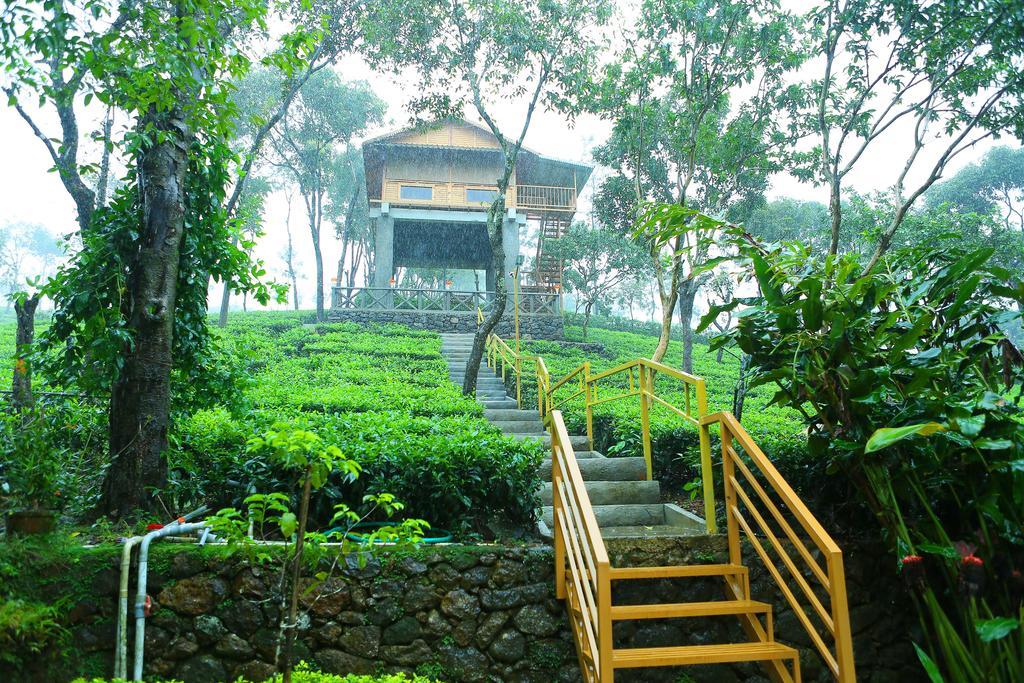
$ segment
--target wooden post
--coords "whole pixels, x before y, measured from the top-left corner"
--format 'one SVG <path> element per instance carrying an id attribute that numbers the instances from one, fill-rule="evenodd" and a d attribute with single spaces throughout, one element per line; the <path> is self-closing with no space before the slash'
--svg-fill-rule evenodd
<path id="1" fill-rule="evenodd" d="M 589 450 L 594 451 L 593 423 L 593 400 L 590 376 L 590 361 L 585 361 L 584 366 L 585 406 L 586 414 L 586 425 Z"/>
<path id="2" fill-rule="evenodd" d="M 829 554 L 827 558 L 828 576 L 832 592 L 831 597 L 831 607 L 833 622 L 833 633 L 838 671 L 837 680 L 841 683 L 855 683 L 856 679 L 851 630 L 846 590 L 845 574 L 842 554 Z"/>

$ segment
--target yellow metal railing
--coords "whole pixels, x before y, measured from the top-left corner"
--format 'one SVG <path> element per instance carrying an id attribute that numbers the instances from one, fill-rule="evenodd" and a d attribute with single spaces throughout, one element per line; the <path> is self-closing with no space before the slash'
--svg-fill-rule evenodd
<path id="1" fill-rule="evenodd" d="M 742 560 L 741 531 L 768 571 L 835 679 L 843 683 L 856 681 L 843 558 L 839 547 L 731 413 L 708 414 L 705 380 L 647 359 L 637 359 L 593 375 L 588 361 L 554 381 L 542 357 L 518 353 L 496 335 L 489 336 L 486 347 L 487 361 L 507 381 L 514 372 L 517 402 L 520 408 L 524 364 L 534 366 L 538 392 L 538 408 L 551 435 L 553 507 L 557 596 L 567 600 L 582 671 L 587 682 L 613 681 L 614 669 L 625 666 L 657 666 L 674 661 L 668 653 L 659 661 L 654 648 L 644 662 L 629 662 L 612 647 L 612 622 L 633 609 L 611 607 L 611 581 L 722 574 L 733 600 L 750 600 L 749 576 Z M 660 404 L 699 428 L 707 533 L 716 533 L 713 477 L 710 450 L 710 428 L 717 424 L 721 429 L 722 467 L 729 561 L 726 565 L 610 568 L 607 554 L 560 410 L 572 400 L 582 398 L 586 412 L 589 447 L 593 449 L 593 406 L 636 396 L 639 400 L 644 454 L 651 477 L 650 408 Z M 686 386 L 682 409 L 657 394 L 657 377 L 673 378 Z M 763 626 L 754 614 L 739 614 L 743 627 L 758 642 L 772 641 L 770 617 Z M 782 661 L 767 661 L 775 680 L 794 680 Z M 777 558 L 769 554 L 768 543 Z"/>
<path id="2" fill-rule="evenodd" d="M 638 358 L 593 375 L 590 363 L 585 362 L 557 381 L 553 381 L 544 359 L 540 357 L 518 353 L 499 337 L 492 334 L 486 342 L 488 367 L 500 370 L 503 381 L 507 381 L 509 371 L 514 375 L 517 405 L 522 409 L 522 388 L 524 363 L 533 368 L 537 386 L 538 411 L 546 424 L 552 413 L 574 400 L 583 398 L 588 442 L 591 451 L 594 447 L 593 408 L 597 405 L 635 397 L 639 402 L 641 439 L 648 480 L 653 479 L 653 455 L 650 426 L 650 412 L 654 405 L 662 406 L 696 427 L 699 435 L 701 472 L 707 533 L 717 533 L 709 428 L 700 424 L 700 418 L 707 414 L 706 380 L 654 361 Z M 683 386 L 683 406 L 679 407 L 666 399 L 665 386 L 673 380 Z M 658 388 L 660 377 L 668 379 Z"/>
<path id="3" fill-rule="evenodd" d="M 742 564 L 740 530 L 762 561 L 834 677 L 843 683 L 856 681 L 842 551 L 730 411 L 720 412 L 701 418 L 703 428 L 719 423 L 722 449 L 724 494 L 730 564 Z M 824 563 L 824 568 L 783 512 L 793 518 Z M 795 561 L 779 536 L 778 529 L 799 556 Z M 769 542 L 778 560 L 773 560 L 765 546 L 764 540 Z M 815 625 L 803 604 L 809 605 L 819 626 Z M 777 562 L 786 568 L 789 578 L 784 577 Z M 804 600 L 798 599 L 793 587 L 797 587 Z M 774 520 L 776 528 L 768 523 L 766 515 Z M 740 452 L 751 462 L 752 467 L 745 462 Z M 817 590 L 809 583 L 808 576 L 817 586 Z M 822 630 L 831 643 L 821 636 Z"/>
<path id="4" fill-rule="evenodd" d="M 581 673 L 586 682 L 610 681 L 612 676 L 612 640 L 610 562 L 561 413 L 556 410 L 551 416 L 550 424 L 552 459 L 553 522 L 555 527 L 554 544 L 557 598 L 566 600 L 576 642 Z"/>

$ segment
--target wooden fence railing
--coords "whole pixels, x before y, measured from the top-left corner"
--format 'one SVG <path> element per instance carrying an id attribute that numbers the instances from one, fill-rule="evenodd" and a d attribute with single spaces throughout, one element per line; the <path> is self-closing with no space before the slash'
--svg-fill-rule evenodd
<path id="1" fill-rule="evenodd" d="M 576 189 L 569 187 L 526 185 L 516 185 L 515 196 L 515 206 L 522 208 L 543 209 L 561 211 L 575 211 L 576 205 Z"/>
<path id="2" fill-rule="evenodd" d="M 401 310 L 460 312 L 490 311 L 495 293 L 488 292 L 396 287 L 381 288 L 359 287 L 336 287 L 332 288 L 331 307 L 339 309 Z M 519 297 L 520 312 L 525 314 L 556 315 L 560 313 L 558 293 L 524 292 Z"/>
<path id="3" fill-rule="evenodd" d="M 855 672 L 843 557 L 839 547 L 731 412 L 719 412 L 700 419 L 703 427 L 719 423 L 723 463 L 724 499 L 730 563 L 742 564 L 741 531 L 764 565 L 818 652 L 835 678 L 843 683 L 855 683 Z M 790 544 L 798 558 L 793 557 L 780 535 Z M 794 519 L 800 530 L 795 529 L 787 517 Z M 815 551 L 824 561 L 824 568 L 815 556 Z M 781 571 L 779 564 L 785 567 L 788 578 Z M 811 608 L 813 617 L 806 611 L 805 604 Z M 768 553 L 767 543 L 775 555 Z"/>

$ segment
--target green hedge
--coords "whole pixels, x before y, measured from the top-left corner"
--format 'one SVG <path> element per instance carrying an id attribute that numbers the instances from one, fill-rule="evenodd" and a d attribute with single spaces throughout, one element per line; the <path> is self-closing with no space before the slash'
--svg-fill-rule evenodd
<path id="1" fill-rule="evenodd" d="M 195 411 L 177 421 L 171 453 L 172 483 L 179 499 L 216 501 L 219 505 L 237 505 L 251 491 L 280 490 L 289 483 L 263 461 L 245 453 L 245 440 L 282 420 L 309 428 L 364 468 L 359 480 L 332 479 L 319 497 L 313 513 L 325 520 L 336 500 L 359 501 L 365 493 L 390 492 L 407 505 L 405 513 L 458 533 L 489 517 L 498 515 L 516 524 L 528 524 L 534 512 L 542 447 L 505 436 L 483 418 L 482 407 L 449 381 L 438 334 L 392 325 L 363 326 L 352 323 L 284 326 L 267 314 L 254 319 L 239 315 L 222 334 L 250 378 L 240 404 Z"/>
<path id="2" fill-rule="evenodd" d="M 347 674 L 343 675 L 323 673 L 313 670 L 304 663 L 300 663 L 293 672 L 292 679 L 293 683 L 435 683 L 435 679 L 428 678 L 423 676 L 401 674 L 367 675 Z M 123 679 L 79 678 L 71 683 L 120 683 Z M 267 681 L 269 683 L 280 683 L 282 676 L 277 675 Z M 238 678 L 232 683 L 250 683 L 246 679 Z M 181 683 L 177 681 L 167 680 L 153 683 Z"/>

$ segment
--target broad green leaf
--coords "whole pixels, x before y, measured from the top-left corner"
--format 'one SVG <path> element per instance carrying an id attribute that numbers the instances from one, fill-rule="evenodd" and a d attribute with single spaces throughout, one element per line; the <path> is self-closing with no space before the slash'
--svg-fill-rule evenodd
<path id="1" fill-rule="evenodd" d="M 901 427 L 877 429 L 872 435 L 865 446 L 865 453 L 872 453 L 887 447 L 906 438 L 917 435 L 927 436 L 939 431 L 946 430 L 945 426 L 935 422 L 923 423 L 925 424 L 908 425 Z"/>
<path id="2" fill-rule="evenodd" d="M 286 539 L 291 537 L 295 533 L 297 526 L 297 519 L 294 513 L 288 512 L 283 514 L 279 520 L 279 524 L 282 534 Z"/>
<path id="3" fill-rule="evenodd" d="M 1020 626 L 1020 622 L 1016 619 L 1011 617 L 1000 617 L 991 619 L 974 621 L 975 630 L 983 642 L 990 642 L 1004 638 Z"/>
<path id="4" fill-rule="evenodd" d="M 1005 450 L 1013 447 L 1013 442 L 1008 439 L 1002 439 L 982 438 L 974 441 L 974 445 L 979 449 L 986 450 Z"/>
<path id="5" fill-rule="evenodd" d="M 958 556 L 955 548 L 947 545 L 927 544 L 918 544 L 916 547 L 918 551 L 927 554 L 936 555 L 950 559 L 954 559 Z"/>
<path id="6" fill-rule="evenodd" d="M 755 275 L 763 295 L 770 305 L 776 306 L 783 304 L 783 298 L 782 291 L 772 279 L 772 268 L 768 263 L 759 253 L 755 253 L 752 258 L 755 271 Z"/>
<path id="7" fill-rule="evenodd" d="M 916 643 L 913 643 L 917 656 L 929 678 L 932 683 L 945 683 L 937 665 Z"/>

